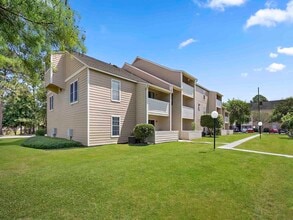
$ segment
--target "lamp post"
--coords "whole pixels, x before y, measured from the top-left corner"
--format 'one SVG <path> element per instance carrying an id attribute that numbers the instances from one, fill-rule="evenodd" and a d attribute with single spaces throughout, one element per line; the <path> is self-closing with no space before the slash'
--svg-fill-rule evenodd
<path id="1" fill-rule="evenodd" d="M 261 138 L 261 132 L 262 122 L 261 121 L 259 122 L 258 123 L 260 136 L 260 140 Z"/>
<path id="2" fill-rule="evenodd" d="M 215 151 L 215 146 L 216 132 L 216 120 L 218 116 L 218 112 L 217 111 L 213 111 L 211 114 L 212 119 L 213 117 L 214 123 L 214 149 Z"/>

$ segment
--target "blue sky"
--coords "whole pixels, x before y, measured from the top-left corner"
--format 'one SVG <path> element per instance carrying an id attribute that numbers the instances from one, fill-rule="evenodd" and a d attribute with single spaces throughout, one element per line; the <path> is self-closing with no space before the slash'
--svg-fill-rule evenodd
<path id="1" fill-rule="evenodd" d="M 86 40 L 87 54 L 103 61 L 121 66 L 126 62 L 132 63 L 136 56 L 140 56 L 171 68 L 184 70 L 198 78 L 198 83 L 211 90 L 218 91 L 224 95 L 224 101 L 234 98 L 250 101 L 253 96 L 257 94 L 257 87 L 260 87 L 260 92 L 270 100 L 275 100 L 288 97 L 293 95 L 293 0 L 167 0 L 141 0 L 137 1 L 117 0 L 98 1 L 82 0 L 69 0 L 70 5 L 81 17 L 79 24 L 86 33 Z"/>

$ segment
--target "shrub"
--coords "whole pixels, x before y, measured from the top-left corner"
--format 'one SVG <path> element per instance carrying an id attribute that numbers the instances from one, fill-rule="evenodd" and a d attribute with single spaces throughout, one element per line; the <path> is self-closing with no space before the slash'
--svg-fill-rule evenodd
<path id="1" fill-rule="evenodd" d="M 135 127 L 133 132 L 135 137 L 139 140 L 141 141 L 139 142 L 145 143 L 146 139 L 147 138 L 154 134 L 154 126 L 151 124 L 137 124 Z"/>
<path id="2" fill-rule="evenodd" d="M 196 128 L 196 123 L 194 122 L 191 123 L 192 129 L 193 130 L 197 129 Z"/>
<path id="3" fill-rule="evenodd" d="M 203 127 L 207 127 L 209 131 L 210 135 L 212 134 L 214 125 L 214 119 L 210 116 L 212 115 L 203 115 L 201 116 L 200 125 Z M 222 115 L 219 115 L 217 119 L 216 120 L 216 128 L 220 130 L 222 128 L 223 124 L 224 124 Z M 217 135 L 217 132 L 216 133 Z"/>
<path id="4" fill-rule="evenodd" d="M 40 129 L 36 130 L 35 134 L 37 135 L 35 136 L 44 136 L 46 133 L 45 129 Z"/>
<path id="5" fill-rule="evenodd" d="M 40 136 L 36 136 L 25 140 L 21 145 L 25 147 L 40 149 L 57 149 L 66 148 L 81 147 L 82 145 L 81 143 L 74 141 L 61 138 L 56 138 Z"/>

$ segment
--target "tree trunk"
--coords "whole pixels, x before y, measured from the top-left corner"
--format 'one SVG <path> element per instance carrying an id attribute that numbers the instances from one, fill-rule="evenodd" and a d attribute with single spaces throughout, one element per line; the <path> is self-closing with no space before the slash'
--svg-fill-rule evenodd
<path id="1" fill-rule="evenodd" d="M 2 129 L 3 127 L 2 128 L 3 118 L 3 104 L 1 100 L 0 101 L 0 135 L 3 135 Z"/>

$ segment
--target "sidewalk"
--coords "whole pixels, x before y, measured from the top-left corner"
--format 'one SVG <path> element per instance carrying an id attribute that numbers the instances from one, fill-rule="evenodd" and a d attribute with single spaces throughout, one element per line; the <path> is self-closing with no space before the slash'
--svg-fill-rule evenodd
<path id="1" fill-rule="evenodd" d="M 6 139 L 21 138 L 29 138 L 35 135 L 10 135 L 8 136 L 0 136 L 0 139 Z"/>
<path id="2" fill-rule="evenodd" d="M 235 147 L 243 143 L 259 136 L 259 135 L 260 134 L 256 135 L 246 138 L 233 142 L 223 146 L 218 147 L 216 147 L 220 149 L 231 150 L 239 151 L 253 153 L 266 155 L 277 156 L 289 158 L 293 158 L 293 155 L 281 154 L 273 153 L 258 151 L 242 149 L 236 149 Z"/>

